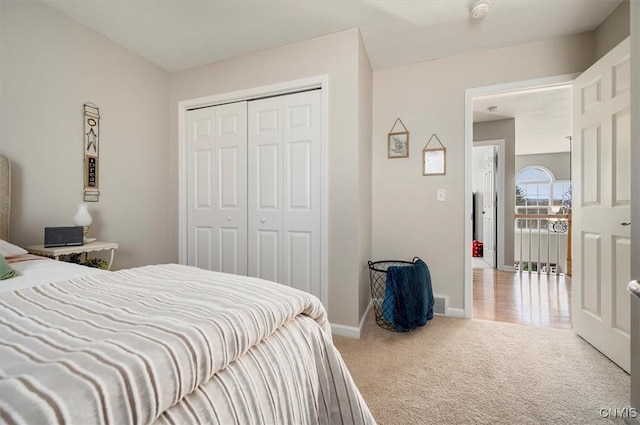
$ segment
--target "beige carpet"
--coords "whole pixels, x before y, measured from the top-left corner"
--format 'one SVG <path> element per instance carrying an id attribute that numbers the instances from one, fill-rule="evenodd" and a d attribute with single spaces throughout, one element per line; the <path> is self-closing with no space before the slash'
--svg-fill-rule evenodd
<path id="1" fill-rule="evenodd" d="M 383 330 L 370 318 L 361 341 L 334 335 L 334 340 L 366 401 L 379 424 L 572 424 L 623 423 L 623 420 L 602 419 L 599 412 L 603 408 L 621 409 L 629 405 L 629 376 L 579 337 L 573 331 L 542 328 L 488 321 L 459 319 L 437 316 L 424 327 L 409 333 L 396 333 Z"/>

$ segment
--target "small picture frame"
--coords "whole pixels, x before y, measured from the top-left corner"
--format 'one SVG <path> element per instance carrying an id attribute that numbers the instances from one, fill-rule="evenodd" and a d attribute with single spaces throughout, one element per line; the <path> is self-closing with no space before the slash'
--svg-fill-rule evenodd
<path id="1" fill-rule="evenodd" d="M 388 133 L 388 158 L 405 158 L 409 157 L 409 131 L 403 132 Z"/>
<path id="2" fill-rule="evenodd" d="M 445 175 L 446 173 L 446 148 L 434 132 L 429 139 L 422 152 L 422 176 Z M 434 137 L 440 147 L 434 148 L 428 148 Z"/>
<path id="3" fill-rule="evenodd" d="M 422 154 L 423 158 L 423 176 L 434 175 L 446 175 L 446 147 L 441 147 L 439 148 L 428 149 L 426 148 L 424 149 Z"/>

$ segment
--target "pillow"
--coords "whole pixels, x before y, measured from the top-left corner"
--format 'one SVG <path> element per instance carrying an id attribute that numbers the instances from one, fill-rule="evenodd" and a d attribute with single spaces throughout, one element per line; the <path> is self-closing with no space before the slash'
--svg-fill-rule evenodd
<path id="1" fill-rule="evenodd" d="M 10 267 L 4 257 L 5 256 L 1 256 L 0 259 L 0 280 L 3 280 L 11 278 L 16 276 L 20 276 L 20 273 Z"/>
<path id="2" fill-rule="evenodd" d="M 28 252 L 22 248 L 12 244 L 4 240 L 0 239 L 0 255 L 6 258 L 19 255 L 25 254 Z"/>

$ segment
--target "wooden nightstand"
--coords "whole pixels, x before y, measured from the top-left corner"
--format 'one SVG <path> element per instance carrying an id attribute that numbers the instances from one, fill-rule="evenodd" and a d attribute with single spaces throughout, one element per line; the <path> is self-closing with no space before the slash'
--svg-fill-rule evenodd
<path id="1" fill-rule="evenodd" d="M 118 248 L 118 243 L 95 241 L 79 246 L 75 246 L 55 247 L 45 248 L 44 245 L 27 246 L 26 249 L 29 253 L 49 257 L 59 261 L 60 257 L 64 255 L 77 254 L 85 254 L 85 261 L 88 252 L 110 250 L 111 252 L 110 260 L 108 264 L 108 270 L 110 270 L 113 262 L 115 250 Z"/>

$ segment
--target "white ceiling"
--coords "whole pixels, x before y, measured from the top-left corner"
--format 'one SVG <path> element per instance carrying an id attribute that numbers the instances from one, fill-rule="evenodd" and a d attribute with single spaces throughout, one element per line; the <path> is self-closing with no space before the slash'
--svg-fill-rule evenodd
<path id="1" fill-rule="evenodd" d="M 492 0 L 490 13 L 480 21 L 469 18 L 468 8 L 472 0 L 186 0 L 41 0 L 66 15 L 168 71 L 178 71 L 354 27 L 359 27 L 374 71 L 450 56 L 546 39 L 593 30 L 620 4 L 621 0 Z"/>
<path id="2" fill-rule="evenodd" d="M 572 135 L 572 90 L 571 85 L 564 85 L 483 96 L 474 98 L 474 122 L 490 121 L 511 118 L 515 118 L 516 155 L 538 154 L 545 153 L 569 152 L 570 144 L 567 137 Z M 498 107 L 497 112 L 489 112 L 488 108 L 494 106 Z"/>

